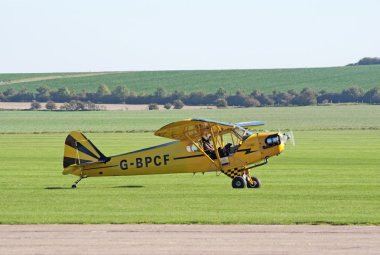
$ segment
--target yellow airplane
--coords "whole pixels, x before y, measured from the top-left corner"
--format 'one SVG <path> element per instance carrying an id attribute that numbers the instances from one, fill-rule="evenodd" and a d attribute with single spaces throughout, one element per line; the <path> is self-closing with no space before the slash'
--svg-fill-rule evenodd
<path id="1" fill-rule="evenodd" d="M 248 128 L 263 125 L 263 122 L 245 122 L 233 124 L 197 118 L 170 123 L 156 131 L 155 135 L 176 140 L 171 142 L 106 158 L 95 145 L 80 132 L 74 131 L 69 134 L 65 141 L 63 165 L 63 175 L 71 174 L 80 177 L 71 187 L 76 188 L 78 183 L 84 178 L 90 177 L 162 174 L 209 172 L 222 172 L 232 179 L 232 188 L 257 188 L 261 186 L 260 180 L 250 174 L 250 169 L 266 164 L 269 157 L 278 155 L 284 150 L 284 146 L 287 140 L 292 139 L 293 135 L 285 134 L 278 132 L 252 133 Z"/>

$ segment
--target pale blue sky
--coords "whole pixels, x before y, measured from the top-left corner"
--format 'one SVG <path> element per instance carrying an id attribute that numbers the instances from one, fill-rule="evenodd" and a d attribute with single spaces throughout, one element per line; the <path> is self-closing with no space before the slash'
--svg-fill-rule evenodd
<path id="1" fill-rule="evenodd" d="M 305 0 L 273 1 L 215 0 L 149 0 L 124 1 L 112 0 L 103 1 L 71 0 L 60 1 L 54 0 L 0 0 L 0 73 L 13 72 L 61 72 L 94 71 L 213 69 L 239 69 L 341 66 L 356 61 L 365 56 L 380 57 L 380 21 L 379 17 L 380 1 L 374 0 L 345 1 L 341 0 L 321 0 L 317 1 Z"/>

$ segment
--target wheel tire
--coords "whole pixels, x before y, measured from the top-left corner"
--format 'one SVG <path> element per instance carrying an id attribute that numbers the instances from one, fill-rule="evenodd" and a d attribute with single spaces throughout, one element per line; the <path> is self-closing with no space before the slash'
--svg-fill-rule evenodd
<path id="1" fill-rule="evenodd" d="M 71 187 L 72 189 L 76 189 L 77 187 L 74 183 Z"/>
<path id="2" fill-rule="evenodd" d="M 232 187 L 235 188 L 245 188 L 247 184 L 245 179 L 243 177 L 239 176 L 235 177 L 234 177 L 232 181 Z"/>
<path id="3" fill-rule="evenodd" d="M 261 183 L 260 179 L 256 178 L 258 177 L 251 176 L 253 183 L 254 181 L 253 185 L 249 183 L 251 182 L 247 181 L 247 187 L 250 188 L 260 188 L 262 184 Z"/>

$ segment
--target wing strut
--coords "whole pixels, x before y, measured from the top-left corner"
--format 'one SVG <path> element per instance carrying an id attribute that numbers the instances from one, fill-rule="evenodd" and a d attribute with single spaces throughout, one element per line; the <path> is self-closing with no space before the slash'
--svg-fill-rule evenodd
<path id="1" fill-rule="evenodd" d="M 214 146 L 214 150 L 217 157 L 220 169 L 222 169 L 222 165 L 221 160 L 219 153 L 218 147 L 217 146 L 217 142 L 212 128 L 211 127 L 210 123 L 209 126 L 211 133 Z"/>

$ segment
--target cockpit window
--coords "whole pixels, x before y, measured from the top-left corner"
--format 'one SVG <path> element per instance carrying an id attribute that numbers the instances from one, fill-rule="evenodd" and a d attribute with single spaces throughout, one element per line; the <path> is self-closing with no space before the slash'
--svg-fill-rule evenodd
<path id="1" fill-rule="evenodd" d="M 193 144 L 188 144 L 190 145 L 186 146 L 186 150 L 189 152 L 199 152 L 199 149 Z"/>
<path id="2" fill-rule="evenodd" d="M 238 127 L 233 130 L 233 131 L 240 139 L 244 141 L 246 139 L 250 136 L 253 135 L 251 134 L 253 133 L 248 130 Z"/>

